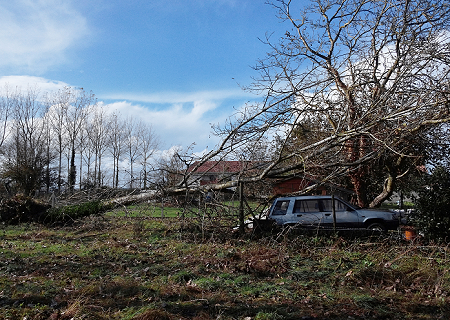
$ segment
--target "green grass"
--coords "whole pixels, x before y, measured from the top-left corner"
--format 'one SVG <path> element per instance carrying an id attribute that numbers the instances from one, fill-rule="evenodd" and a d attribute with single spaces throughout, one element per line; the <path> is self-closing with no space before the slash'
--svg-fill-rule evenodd
<path id="1" fill-rule="evenodd" d="M 111 212 L 107 213 L 110 215 L 125 217 L 147 217 L 160 218 L 158 217 L 172 218 L 181 216 L 184 210 L 181 208 L 170 206 L 163 206 L 159 203 L 146 203 L 142 204 L 139 204 L 126 207 L 120 207 Z"/>
<path id="2" fill-rule="evenodd" d="M 119 207 L 105 214 L 108 216 L 113 216 L 135 218 L 182 218 L 183 216 L 187 218 L 195 218 L 199 220 L 208 219 L 215 216 L 219 217 L 219 221 L 223 216 L 227 216 L 227 220 L 233 216 L 232 223 L 237 226 L 237 218 L 239 206 L 239 201 L 225 201 L 221 203 L 211 203 L 203 204 L 199 207 L 191 207 L 187 209 L 170 205 L 166 205 L 162 206 L 161 203 L 144 203 L 123 207 Z M 253 209 L 262 210 L 262 209 L 257 202 L 249 202 L 249 206 Z M 248 213 L 246 218 L 252 217 Z"/>
<path id="3" fill-rule="evenodd" d="M 117 209 L 102 216 L 89 217 L 67 226 L 52 227 L 35 224 L 22 224 L 15 226 L 4 226 L 0 234 L 0 319 L 217 319 L 300 319 L 306 317 L 321 319 L 445 319 L 450 312 L 450 260 L 447 247 L 427 244 L 414 244 L 391 239 L 363 239 L 349 240 L 338 237 L 307 237 L 303 235 L 286 235 L 281 241 L 273 234 L 236 236 L 226 228 L 200 229 L 196 219 L 165 218 L 153 217 L 143 214 L 143 207 L 128 208 L 138 213 L 133 217 L 122 215 Z"/>

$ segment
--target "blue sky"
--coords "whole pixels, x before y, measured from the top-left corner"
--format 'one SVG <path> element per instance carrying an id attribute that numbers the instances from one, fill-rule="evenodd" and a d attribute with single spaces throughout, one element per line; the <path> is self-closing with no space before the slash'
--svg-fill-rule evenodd
<path id="1" fill-rule="evenodd" d="M 276 11 L 263 0 L 85 0 L 0 0 L 0 85 L 20 86 L 25 89 L 29 86 L 36 86 L 42 91 L 50 91 L 64 85 L 80 87 L 93 92 L 109 111 L 116 109 L 123 115 L 132 115 L 152 124 L 167 149 L 174 145 L 187 146 L 196 142 L 195 152 L 213 148 L 219 140 L 211 136 L 210 123 L 221 123 L 237 109 L 257 97 L 241 90 L 239 85 L 248 85 L 257 74 L 251 67 L 270 49 L 257 38 L 264 39 L 267 32 L 283 33 L 287 26 L 281 23 L 276 17 Z"/>

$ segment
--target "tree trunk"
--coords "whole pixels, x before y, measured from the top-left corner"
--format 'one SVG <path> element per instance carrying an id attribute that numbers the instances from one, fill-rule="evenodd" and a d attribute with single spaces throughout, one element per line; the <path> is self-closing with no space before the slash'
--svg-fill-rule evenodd
<path id="1" fill-rule="evenodd" d="M 80 151 L 80 160 L 79 177 L 79 188 L 81 191 L 82 187 L 82 167 L 83 157 L 83 153 L 84 152 Z"/>
<path id="2" fill-rule="evenodd" d="M 70 164 L 69 183 L 69 189 L 71 193 L 72 191 L 73 193 L 76 180 L 76 176 L 75 159 L 75 147 L 76 146 L 72 145 L 71 155 Z"/>
<path id="3" fill-rule="evenodd" d="M 102 185 L 101 170 L 101 154 L 98 158 L 98 187 L 101 187 Z"/>
<path id="4" fill-rule="evenodd" d="M 58 172 L 58 192 L 61 192 L 62 182 L 61 176 L 62 174 L 62 152 L 63 154 L 62 148 L 62 144 L 60 139 L 59 144 L 59 155 Z"/>
<path id="5" fill-rule="evenodd" d="M 116 183 L 115 187 L 118 188 L 119 186 L 119 159 L 117 156 L 117 160 L 116 175 Z"/>
<path id="6" fill-rule="evenodd" d="M 133 163 L 131 160 L 130 165 L 130 189 L 134 188 L 133 187 Z"/>

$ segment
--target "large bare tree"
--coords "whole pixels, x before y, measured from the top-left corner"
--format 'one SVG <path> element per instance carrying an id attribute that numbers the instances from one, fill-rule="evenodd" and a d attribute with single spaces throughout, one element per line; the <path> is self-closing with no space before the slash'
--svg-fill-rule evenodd
<path id="1" fill-rule="evenodd" d="M 69 149 L 68 157 L 69 161 L 68 183 L 69 190 L 73 192 L 76 181 L 76 171 L 75 160 L 77 147 L 77 140 L 79 135 L 82 130 L 90 110 L 96 103 L 94 96 L 91 92 L 84 91 L 83 88 L 75 89 L 67 87 L 65 89 L 65 93 L 69 98 L 69 105 L 66 109 L 65 118 L 66 122 L 65 123 Z"/>
<path id="2" fill-rule="evenodd" d="M 376 206 L 392 194 L 397 182 L 425 163 L 427 148 L 431 148 L 428 131 L 450 120 L 449 82 L 450 60 L 449 2 L 442 0 L 336 0 L 286 1 L 282 0 L 271 3 L 287 26 L 286 32 L 279 39 L 265 38 L 271 50 L 256 66 L 259 75 L 248 89 L 263 95 L 262 102 L 242 107 L 224 126 L 215 129 L 223 138 L 222 143 L 202 160 L 221 158 L 237 149 L 248 149 L 248 144 L 258 145 L 259 141 L 267 139 L 278 142 L 270 162 L 261 170 L 240 179 L 244 181 L 255 181 L 266 178 L 309 173 L 318 182 L 342 181 L 344 176 L 355 191 L 360 206 Z M 382 180 L 375 193 L 368 198 L 368 189 L 375 171 Z"/>
<path id="3" fill-rule="evenodd" d="M 151 160 L 157 150 L 159 144 L 159 140 L 155 132 L 150 125 L 144 125 L 139 137 L 141 149 L 140 156 L 141 174 L 140 178 L 143 183 L 143 189 L 147 189 L 150 176 L 151 166 Z"/>
<path id="4" fill-rule="evenodd" d="M 59 90 L 52 94 L 47 94 L 46 104 L 47 106 L 47 117 L 50 123 L 51 129 L 51 133 L 53 137 L 53 142 L 57 151 L 58 157 L 58 170 L 57 184 L 59 193 L 62 189 L 63 182 L 62 171 L 62 157 L 67 146 L 66 132 L 65 129 L 66 117 L 67 109 L 69 106 L 70 96 L 68 95 L 66 90 Z"/>
<path id="5" fill-rule="evenodd" d="M 129 163 L 129 176 L 130 174 L 129 187 L 132 189 L 134 186 L 135 177 L 134 174 L 134 165 L 141 154 L 141 147 L 142 141 L 138 138 L 141 136 L 145 126 L 141 121 L 137 121 L 130 117 L 129 117 L 126 122 L 124 129 L 124 145 Z"/>
<path id="6" fill-rule="evenodd" d="M 109 151 L 113 158 L 113 179 L 112 181 L 113 187 L 118 188 L 119 184 L 119 166 L 121 157 L 125 150 L 125 122 L 120 118 L 118 114 L 114 113 L 111 117 L 110 130 L 110 146 Z"/>
<path id="7" fill-rule="evenodd" d="M 98 187 L 102 186 L 102 158 L 111 140 L 110 131 L 112 117 L 108 116 L 105 111 L 102 107 L 98 106 L 91 111 L 91 116 L 89 119 L 88 129 L 89 127 L 88 137 L 90 141 L 90 145 L 92 146 L 94 155 L 94 185 Z"/>
<path id="8" fill-rule="evenodd" d="M 12 115 L 13 110 L 14 98 L 13 99 L 14 94 L 8 86 L 6 85 L 0 95 L 0 149 L 8 136 L 8 122 Z"/>

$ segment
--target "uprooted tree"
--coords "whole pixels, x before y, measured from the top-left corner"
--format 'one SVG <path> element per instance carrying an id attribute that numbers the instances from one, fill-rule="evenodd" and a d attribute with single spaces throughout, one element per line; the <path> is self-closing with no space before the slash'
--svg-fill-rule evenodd
<path id="1" fill-rule="evenodd" d="M 295 176 L 307 176 L 317 183 L 348 184 L 355 192 L 359 206 L 378 206 L 399 186 L 416 174 L 420 174 L 430 157 L 440 153 L 434 140 L 438 131 L 450 121 L 450 24 L 450 7 L 447 1 L 338 0 L 332 1 L 311 0 L 306 6 L 303 1 L 277 1 L 271 4 L 278 10 L 279 17 L 291 26 L 279 39 L 265 38 L 272 51 L 255 66 L 260 75 L 247 89 L 262 94 L 261 102 L 247 105 L 236 112 L 224 126 L 215 128 L 215 132 L 223 137 L 221 143 L 199 161 L 188 152 L 179 152 L 172 158 L 181 165 L 164 167 L 160 186 L 164 193 L 188 194 L 193 183 L 193 173 L 207 161 L 239 158 L 249 164 L 232 179 L 195 188 L 204 191 L 238 186 L 239 182 L 252 183 L 265 179 Z M 246 158 L 250 151 L 264 151 L 254 159 Z M 316 187 L 309 184 L 308 189 Z"/>
<path id="2" fill-rule="evenodd" d="M 450 84 L 449 80 L 450 62 L 450 7 L 448 1 L 412 0 L 403 1 L 385 0 L 311 0 L 306 6 L 303 1 L 277 1 L 271 4 L 278 10 L 279 17 L 291 26 L 284 35 L 274 41 L 268 36 L 266 40 L 271 49 L 266 58 L 259 61 L 256 68 L 260 75 L 248 89 L 264 95 L 262 101 L 240 109 L 225 126 L 214 128 L 223 138 L 222 143 L 203 158 L 203 162 L 212 159 L 222 159 L 237 150 L 244 150 L 266 138 L 274 143 L 270 160 L 258 170 L 254 168 L 238 178 L 242 182 L 252 182 L 267 178 L 305 174 L 313 177 L 315 181 L 347 183 L 355 190 L 358 205 L 375 207 L 391 195 L 400 181 L 417 172 L 425 163 L 434 146 L 430 131 L 450 121 Z M 195 168 L 191 168 L 179 186 L 183 186 Z M 225 187 L 237 183 L 228 182 L 215 187 Z"/>

